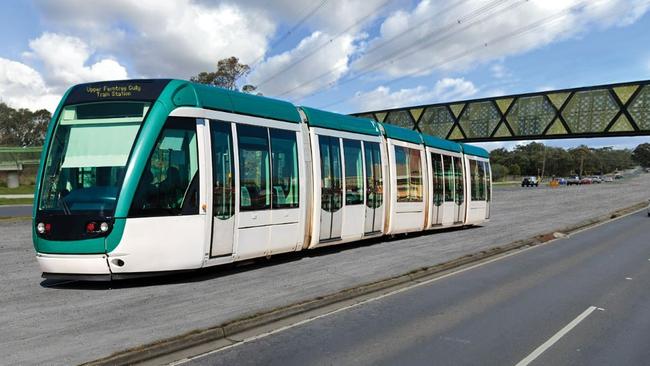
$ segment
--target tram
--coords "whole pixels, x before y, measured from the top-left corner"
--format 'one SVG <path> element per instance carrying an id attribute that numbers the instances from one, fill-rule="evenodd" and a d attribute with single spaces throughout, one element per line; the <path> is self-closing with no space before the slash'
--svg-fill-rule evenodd
<path id="1" fill-rule="evenodd" d="M 98 82 L 73 86 L 65 93 L 49 124 L 38 176 L 33 216 L 33 240 L 38 262 L 45 278 L 73 278 L 87 280 L 111 280 L 171 271 L 190 270 L 389 235 L 479 224 L 490 220 L 491 174 L 488 151 L 474 146 L 451 142 L 396 126 L 296 105 L 287 102 L 178 80 L 155 79 Z"/>

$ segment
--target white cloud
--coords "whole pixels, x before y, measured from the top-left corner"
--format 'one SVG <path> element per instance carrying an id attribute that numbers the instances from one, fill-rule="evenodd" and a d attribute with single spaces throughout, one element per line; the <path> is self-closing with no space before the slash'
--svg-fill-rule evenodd
<path id="1" fill-rule="evenodd" d="M 351 43 L 362 38 L 363 28 L 392 8 L 400 5 L 384 0 L 340 0 L 334 1 L 310 0 L 298 2 L 291 0 L 278 0 L 271 3 L 254 0 L 218 2 L 206 0 L 101 0 L 90 2 L 83 0 L 44 0 L 38 3 L 44 17 L 51 25 L 64 32 L 83 35 L 83 39 L 98 50 L 117 56 L 129 65 L 133 75 L 149 77 L 174 77 L 187 78 L 201 71 L 214 70 L 218 59 L 234 56 L 255 68 L 253 80 L 265 80 L 305 53 L 306 49 L 321 44 L 323 49 L 280 78 L 277 83 L 270 83 L 263 92 L 270 95 L 293 88 L 332 68 L 336 68 L 332 73 L 313 83 L 297 89 L 288 96 L 298 97 L 336 81 L 347 71 L 350 57 L 356 50 Z M 282 50 L 298 42 L 282 54 L 263 59 L 279 50 L 270 48 L 277 39 L 283 39 L 287 30 L 303 20 L 298 28 L 277 47 Z M 327 58 L 335 57 L 326 68 Z M 281 24 L 287 27 L 276 33 Z M 312 73 L 304 72 L 311 67 Z M 303 18 L 313 12 L 307 20 Z"/>
<path id="2" fill-rule="evenodd" d="M 400 10 L 387 17 L 381 25 L 379 36 L 368 42 L 365 53 L 352 66 L 358 70 L 375 70 L 380 73 L 392 77 L 407 75 L 424 75 L 436 71 L 463 70 L 484 62 L 526 52 L 536 48 L 581 34 L 591 28 L 603 28 L 629 25 L 641 17 L 650 7 L 646 0 L 598 0 L 585 2 L 578 0 L 531 1 L 514 3 L 504 3 L 488 10 L 477 11 L 488 4 L 488 0 L 467 1 L 446 11 L 449 6 L 448 2 L 441 0 L 423 0 L 411 11 Z M 531 24 L 541 25 L 526 33 L 518 32 Z M 521 4 L 510 8 L 510 4 Z M 518 36 L 502 38 L 514 34 Z M 553 18 L 559 13 L 563 16 Z"/>
<path id="3" fill-rule="evenodd" d="M 46 86 L 45 82 L 39 73 L 32 68 L 22 63 L 2 58 L 0 58 L 0 101 L 5 103 L 14 108 L 25 108 L 34 110 L 44 108 L 53 112 L 61 96 L 53 92 Z"/>
<path id="4" fill-rule="evenodd" d="M 108 0 L 100 1 L 68 0 L 50 0 L 39 3 L 47 20 L 60 29 L 82 35 L 87 42 L 101 51 L 116 55 L 133 67 L 134 74 L 141 76 L 158 76 L 187 78 L 201 71 L 214 70 L 217 60 L 235 55 L 248 64 L 263 55 L 268 45 L 268 40 L 275 31 L 276 24 L 264 12 L 254 9 L 245 9 L 237 4 L 229 3 L 196 2 L 191 0 L 162 1 L 154 0 Z"/>
<path id="5" fill-rule="evenodd" d="M 501 79 L 506 78 L 511 76 L 511 74 L 509 70 L 501 63 L 496 63 L 490 67 L 490 70 L 493 77 L 497 79 Z"/>
<path id="6" fill-rule="evenodd" d="M 32 51 L 25 55 L 30 58 L 36 58 L 44 65 L 45 78 L 49 85 L 57 89 L 61 90 L 78 83 L 102 80 L 126 79 L 128 77 L 126 69 L 115 60 L 108 58 L 104 58 L 92 64 L 86 65 L 94 52 L 84 41 L 75 37 L 46 32 L 36 39 L 30 41 L 29 46 Z"/>
<path id="7" fill-rule="evenodd" d="M 426 104 L 445 101 L 451 101 L 471 97 L 477 93 L 478 89 L 471 81 L 467 81 L 461 78 L 446 78 L 438 81 L 431 89 L 423 86 L 391 92 L 390 88 L 381 86 L 372 91 L 363 93 L 359 92 L 355 95 L 354 101 L 359 107 L 361 111 L 368 111 L 422 104 Z"/>
<path id="8" fill-rule="evenodd" d="M 331 42 L 327 42 L 332 36 L 321 32 L 315 32 L 300 42 L 296 48 L 272 57 L 260 64 L 248 78 L 249 82 L 257 86 L 266 95 L 298 97 L 305 95 L 337 81 L 348 69 L 349 56 L 355 51 L 354 38 L 350 35 L 342 36 Z M 302 62 L 297 62 L 306 56 L 312 54 L 314 50 L 325 42 L 326 46 L 320 48 L 318 53 Z"/>
<path id="9" fill-rule="evenodd" d="M 344 0 L 328 1 L 323 4 L 323 0 L 305 0 L 298 2 L 294 0 L 273 0 L 273 6 L 269 6 L 267 2 L 256 0 L 240 0 L 236 3 L 250 9 L 256 9 L 267 14 L 273 19 L 281 20 L 285 23 L 292 25 L 303 19 L 309 14 L 316 10 L 302 25 L 305 28 L 314 31 L 319 30 L 333 35 L 344 31 L 348 33 L 356 33 L 364 26 L 390 9 L 399 5 L 386 0 Z"/>

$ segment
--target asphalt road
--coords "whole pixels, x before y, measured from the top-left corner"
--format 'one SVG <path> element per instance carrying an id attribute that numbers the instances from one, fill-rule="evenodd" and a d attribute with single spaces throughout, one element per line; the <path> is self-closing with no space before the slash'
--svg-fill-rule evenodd
<path id="1" fill-rule="evenodd" d="M 4 206 L 0 206 L 0 218 L 5 217 L 28 217 L 32 215 L 32 205 L 6 205 Z"/>
<path id="2" fill-rule="evenodd" d="M 650 173 L 638 177 L 611 184 L 552 189 L 544 187 L 524 189 L 513 187 L 495 189 L 491 221 L 483 226 L 465 230 L 441 232 L 337 246 L 291 255 L 280 256 L 248 266 L 218 268 L 188 274 L 105 284 L 51 281 L 43 281 L 35 259 L 31 236 L 31 221 L 0 220 L 0 346 L 1 364 L 29 365 L 33 364 L 64 365 L 76 364 L 96 359 L 127 348 L 226 322 L 241 317 L 401 274 L 425 266 L 430 266 L 485 249 L 578 223 L 639 202 L 650 197 Z"/>
<path id="3" fill-rule="evenodd" d="M 186 365 L 498 365 L 515 365 L 525 359 L 533 365 L 647 365 L 650 359 L 650 244 L 650 220 L 644 211 L 605 225 L 447 277 L 326 316 L 271 335 L 246 342 L 190 361 Z"/>

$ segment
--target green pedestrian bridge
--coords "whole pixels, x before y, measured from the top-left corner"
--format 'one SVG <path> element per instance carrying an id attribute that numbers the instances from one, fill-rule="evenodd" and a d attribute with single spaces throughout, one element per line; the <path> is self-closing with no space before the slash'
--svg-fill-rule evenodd
<path id="1" fill-rule="evenodd" d="M 424 133 L 455 141 L 468 142 L 481 142 L 515 140 L 577 138 L 650 135 L 650 81 L 633 82 L 513 95 L 446 103 L 424 105 L 358 113 L 353 115 L 417 130 Z"/>

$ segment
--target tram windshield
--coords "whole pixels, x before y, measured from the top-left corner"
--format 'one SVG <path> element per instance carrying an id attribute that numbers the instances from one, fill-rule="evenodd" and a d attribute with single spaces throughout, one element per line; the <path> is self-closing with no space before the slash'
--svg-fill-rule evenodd
<path id="1" fill-rule="evenodd" d="M 118 191 L 122 183 L 128 158 L 141 124 L 147 113 L 151 103 L 135 102 L 105 102 L 68 106 L 63 109 L 50 145 L 42 182 L 39 210 L 58 211 L 66 214 L 88 212 L 104 216 L 111 216 L 114 212 Z"/>

